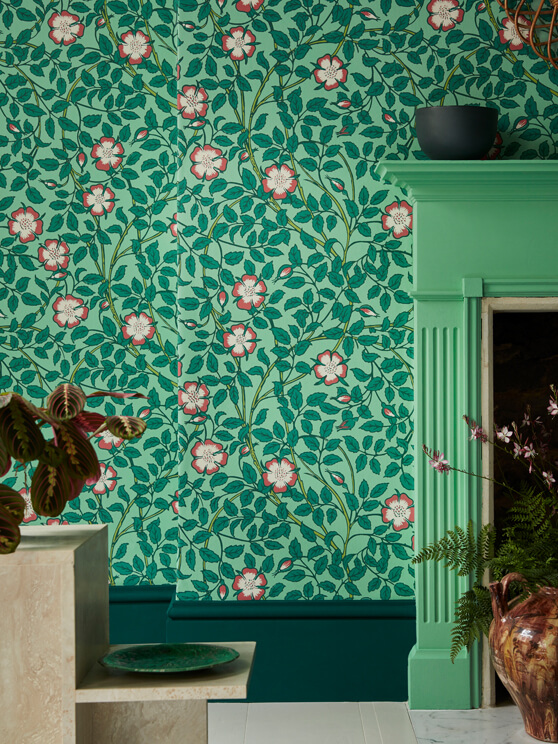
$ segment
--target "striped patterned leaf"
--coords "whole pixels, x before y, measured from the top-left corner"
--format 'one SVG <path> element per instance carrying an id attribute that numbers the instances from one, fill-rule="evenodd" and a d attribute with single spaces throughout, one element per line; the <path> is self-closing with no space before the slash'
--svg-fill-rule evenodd
<path id="1" fill-rule="evenodd" d="M 105 422 L 105 416 L 100 414 L 88 411 L 84 411 L 75 418 L 73 423 L 77 425 L 82 430 L 86 432 L 93 432 L 98 430 Z"/>
<path id="2" fill-rule="evenodd" d="M 40 462 L 56 467 L 64 461 L 66 457 L 66 453 L 64 449 L 58 446 L 52 441 L 47 441 L 44 449 L 39 458 Z"/>
<path id="3" fill-rule="evenodd" d="M 10 513 L 18 525 L 23 520 L 25 508 L 25 500 L 18 492 L 0 483 L 0 505 Z"/>
<path id="4" fill-rule="evenodd" d="M 13 553 L 16 549 L 20 541 L 21 535 L 18 524 L 8 510 L 1 506 L 0 507 L 0 554 L 6 554 Z"/>
<path id="5" fill-rule="evenodd" d="M 47 410 L 53 417 L 59 421 L 67 421 L 75 417 L 82 412 L 85 406 L 86 400 L 85 394 L 79 387 L 69 383 L 60 384 L 48 397 L 47 402 Z"/>
<path id="6" fill-rule="evenodd" d="M 32 478 L 30 491 L 33 508 L 38 515 L 54 517 L 59 515 L 63 510 L 66 503 L 71 497 L 71 486 L 69 476 L 65 464 L 56 467 L 40 462 L 35 471 Z"/>
<path id="7" fill-rule="evenodd" d="M 86 395 L 87 398 L 102 397 L 110 396 L 111 397 L 124 399 L 127 398 L 141 398 L 146 399 L 149 397 L 141 393 L 133 392 L 126 392 L 104 391 L 97 391 L 97 392 Z"/>
<path id="8" fill-rule="evenodd" d="M 26 406 L 22 398 L 18 395 L 13 394 L 8 402 L 0 411 L 0 436 L 3 440 L 8 454 L 21 462 L 28 462 L 39 457 L 45 447 L 45 440 L 38 426 L 35 422 L 33 415 Z"/>
<path id="9" fill-rule="evenodd" d="M 83 436 L 75 425 L 71 422 L 64 422 L 55 428 L 57 445 L 64 450 L 67 456 L 67 465 L 70 477 L 82 480 L 100 477 L 100 467 L 96 453 L 88 439 Z"/>
<path id="10" fill-rule="evenodd" d="M 11 459 L 4 443 L 0 436 L 0 477 L 2 477 L 7 473 L 10 468 L 11 464 Z"/>
<path id="11" fill-rule="evenodd" d="M 106 418 L 106 425 L 109 431 L 114 435 L 125 440 L 129 440 L 141 436 L 146 429 L 146 422 L 138 417 L 120 416 L 110 416 Z"/>

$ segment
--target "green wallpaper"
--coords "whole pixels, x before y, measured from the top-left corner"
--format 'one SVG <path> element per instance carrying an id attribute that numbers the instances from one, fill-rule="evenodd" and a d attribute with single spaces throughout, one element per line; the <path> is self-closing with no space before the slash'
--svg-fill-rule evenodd
<path id="1" fill-rule="evenodd" d="M 307 0 L 181 0 L 176 10 L 168 0 L 50 3 L 18 1 L 0 6 L 0 189 L 1 262 L 0 311 L 0 390 L 19 390 L 38 403 L 62 380 L 74 381 L 87 389 L 137 389 L 149 395 L 149 402 L 119 408 L 145 416 L 149 429 L 139 442 L 125 443 L 106 435 L 96 442 L 104 464 L 102 480 L 68 505 L 61 521 L 109 522 L 111 582 L 121 584 L 178 582 L 181 598 L 223 600 L 394 598 L 412 596 L 413 451 L 412 447 L 413 347 L 410 289 L 412 210 L 404 195 L 379 184 L 372 173 L 379 157 L 420 157 L 411 123 L 417 105 L 492 102 L 500 109 L 500 132 L 490 157 L 555 157 L 557 73 L 527 51 L 494 2 L 382 0 L 375 5 Z M 25 492 L 24 474 L 11 472 L 5 480 Z"/>

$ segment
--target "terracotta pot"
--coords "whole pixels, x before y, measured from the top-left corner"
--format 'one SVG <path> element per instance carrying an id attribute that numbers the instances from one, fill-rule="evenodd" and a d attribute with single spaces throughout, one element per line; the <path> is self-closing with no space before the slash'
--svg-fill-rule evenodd
<path id="1" fill-rule="evenodd" d="M 494 666 L 498 675 L 520 710 L 523 718 L 526 732 L 536 739 L 549 742 L 558 742 L 558 588 L 544 587 L 521 602 L 512 600 L 508 606 L 508 588 L 511 581 L 525 581 L 524 577 L 516 572 L 505 576 L 501 582 L 491 582 L 490 587 L 494 619 L 490 628 L 489 640 Z"/>

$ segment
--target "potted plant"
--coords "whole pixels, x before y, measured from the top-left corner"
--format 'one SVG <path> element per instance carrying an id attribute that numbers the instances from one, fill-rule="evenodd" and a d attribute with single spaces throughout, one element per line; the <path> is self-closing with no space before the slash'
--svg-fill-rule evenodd
<path id="1" fill-rule="evenodd" d="M 147 425 L 142 419 L 128 416 L 105 416 L 85 409 L 87 399 L 102 396 L 147 398 L 140 393 L 96 392 L 87 395 L 76 385 L 66 383 L 59 386 L 49 395 L 44 408 L 36 406 L 17 393 L 0 393 L 0 477 L 4 477 L 11 468 L 13 460 L 25 467 L 34 460 L 38 461 L 31 479 L 30 494 L 34 511 L 39 515 L 53 517 L 60 515 L 67 502 L 79 496 L 86 480 L 96 482 L 101 474 L 98 458 L 89 438 L 106 430 L 120 438 L 128 440 L 142 435 Z M 19 524 L 23 521 L 25 502 L 21 495 L 7 486 L 0 484 L 0 554 L 15 552 L 21 539 Z M 45 439 L 43 434 L 47 426 L 52 433 L 52 439 Z"/>
<path id="2" fill-rule="evenodd" d="M 474 420 L 464 417 L 471 432 L 471 439 L 500 449 L 525 466 L 525 481 L 519 486 L 493 480 L 504 488 L 509 504 L 503 524 L 482 526 L 477 532 L 471 522 L 464 528 L 457 526 L 435 542 L 421 549 L 414 558 L 415 564 L 427 560 L 443 561 L 461 576 L 470 576 L 470 588 L 457 600 L 451 650 L 452 662 L 462 647 L 470 648 L 483 634 L 487 636 L 495 669 L 522 714 L 527 734 L 544 741 L 558 742 L 558 550 L 558 490 L 556 480 L 558 439 L 555 424 L 558 420 L 558 397 L 556 388 L 552 386 L 547 413 L 549 424 L 527 410 L 521 425 L 513 422 L 508 426 L 496 426 L 492 440 Z M 484 477 L 455 467 L 444 458 L 444 454 L 422 446 L 431 466 L 442 475 L 453 470 L 478 477 Z M 487 586 L 482 580 L 487 573 L 494 580 Z"/>

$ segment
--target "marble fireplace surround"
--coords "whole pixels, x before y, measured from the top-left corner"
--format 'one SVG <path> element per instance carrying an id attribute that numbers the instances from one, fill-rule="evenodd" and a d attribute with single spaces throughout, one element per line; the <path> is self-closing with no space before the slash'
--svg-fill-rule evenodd
<path id="1" fill-rule="evenodd" d="M 489 494 L 485 493 L 484 514 L 482 480 L 454 473 L 438 478 L 420 451 L 423 443 L 443 451 L 453 465 L 475 472 L 488 472 L 490 462 L 481 463 L 480 447 L 471 447 L 462 417 L 464 413 L 488 425 L 490 399 L 488 338 L 491 331 L 491 312 L 522 309 L 535 311 L 557 309 L 558 287 L 558 235 L 554 218 L 558 205 L 558 161 L 407 161 L 385 160 L 375 169 L 380 178 L 406 191 L 406 197 L 413 205 L 414 239 L 413 294 L 415 302 L 415 358 L 416 548 L 429 544 L 457 524 L 466 526 L 470 518 L 477 525 L 490 514 Z M 409 657 L 409 705 L 411 709 L 467 709 L 490 703 L 491 684 L 486 655 L 478 648 L 460 654 L 453 665 L 449 659 L 454 604 L 467 582 L 435 563 L 416 566 L 417 641 Z M 483 360 L 483 324 L 486 356 Z"/>

